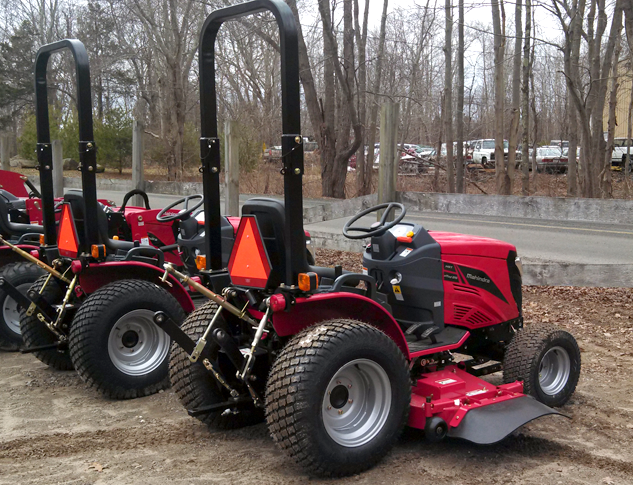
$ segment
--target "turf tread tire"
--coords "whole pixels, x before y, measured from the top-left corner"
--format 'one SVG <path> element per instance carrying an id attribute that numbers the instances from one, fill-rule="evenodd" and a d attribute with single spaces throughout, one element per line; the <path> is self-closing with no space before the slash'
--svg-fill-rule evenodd
<path id="1" fill-rule="evenodd" d="M 316 324 L 295 335 L 287 344 L 274 363 L 267 383 L 266 400 L 266 418 L 270 433 L 276 444 L 309 473 L 317 476 L 336 477 L 359 473 L 373 466 L 390 451 L 407 422 L 411 395 L 411 386 L 407 362 L 402 352 L 392 340 L 377 328 L 360 321 L 349 319 L 335 319 Z M 321 369 L 331 360 L 335 359 L 350 345 L 372 347 L 381 346 L 393 368 L 389 369 L 395 376 L 395 383 L 392 376 L 391 388 L 400 396 L 392 400 L 391 411 L 396 410 L 392 419 L 388 419 L 378 435 L 387 434 L 369 454 L 360 460 L 352 455 L 344 456 L 350 449 L 339 446 L 329 438 L 332 451 L 329 456 L 317 442 L 318 425 L 310 424 L 312 415 L 320 415 L 320 401 L 316 412 L 312 399 L 305 399 L 317 381 Z M 398 403 L 403 408 L 398 412 Z"/>
<path id="2" fill-rule="evenodd" d="M 25 308 L 21 310 L 20 327 L 25 348 L 29 348 L 53 344 L 58 340 L 55 334 L 52 333 L 45 324 L 38 319 L 35 312 L 29 316 L 26 315 Z M 34 351 L 33 353 L 40 361 L 55 369 L 64 371 L 74 369 L 68 350 L 60 351 L 56 349 Z M 57 281 L 52 278 L 41 293 L 44 299 L 50 304 L 57 304 L 61 303 L 64 297 L 64 291 Z M 32 285 L 31 289 L 40 292 L 45 283 L 49 275 L 43 275 Z"/>
<path id="3" fill-rule="evenodd" d="M 74 318 L 69 337 L 70 356 L 75 367 L 82 380 L 110 399 L 130 399 L 152 395 L 169 387 L 168 363 L 169 354 L 159 369 L 154 369 L 155 378 L 148 378 L 149 382 L 136 388 L 121 383 L 118 370 L 111 364 L 107 349 L 110 328 L 104 329 L 104 322 L 114 325 L 120 316 L 108 319 L 108 311 L 116 312 L 116 305 L 122 302 L 125 306 L 130 304 L 128 299 L 132 296 L 138 301 L 146 301 L 147 296 L 163 303 L 154 311 L 163 310 L 177 323 L 181 323 L 185 316 L 184 310 L 174 297 L 164 289 L 147 280 L 120 280 L 107 284 L 90 295 L 81 306 Z"/>
<path id="4" fill-rule="evenodd" d="M 29 283 L 33 284 L 40 277 L 46 272 L 34 264 L 27 262 L 16 262 L 4 266 L 0 272 L 0 276 L 16 287 Z M 1 311 L 0 312 L 0 348 L 13 348 L 17 351 L 23 339 L 8 328 Z M 0 289 L 0 308 L 4 305 L 5 299 L 9 297 Z"/>
<path id="5" fill-rule="evenodd" d="M 203 366 L 201 362 L 193 363 L 188 359 L 188 354 L 174 342 L 171 349 L 170 367 L 170 376 L 172 387 L 181 402 L 186 409 L 195 409 L 225 401 L 228 396 L 223 396 L 218 386 L 209 372 Z M 263 411 L 254 407 L 240 408 L 236 413 L 230 413 L 224 414 L 220 412 L 203 414 L 195 417 L 210 428 L 218 430 L 226 430 L 235 429 L 260 423 L 264 420 Z M 181 329 L 196 343 L 204 333 L 217 309 L 217 303 L 209 301 L 192 312 L 184 321 Z M 208 349 L 212 352 L 217 351 L 218 347 L 210 338 L 207 342 Z M 222 325 L 222 317 L 216 322 L 216 327 Z"/>
<path id="6" fill-rule="evenodd" d="M 510 383 L 523 380 L 524 393 L 530 395 L 548 406 L 557 407 L 563 406 L 570 398 L 575 390 L 579 379 L 581 363 L 580 356 L 580 350 L 574 337 L 569 333 L 548 324 L 533 324 L 524 327 L 518 331 L 508 346 L 506 350 L 503 362 L 503 383 Z M 571 360 L 570 376 L 567 384 L 561 392 L 554 396 L 547 396 L 540 392 L 538 381 L 538 367 L 546 349 L 553 347 L 553 343 L 562 344 L 568 352 Z"/>

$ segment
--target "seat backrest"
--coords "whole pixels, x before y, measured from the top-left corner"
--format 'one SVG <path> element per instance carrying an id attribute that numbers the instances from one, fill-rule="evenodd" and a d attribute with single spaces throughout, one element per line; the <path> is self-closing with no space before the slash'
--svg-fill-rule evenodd
<path id="1" fill-rule="evenodd" d="M 286 264 L 286 248 L 284 235 L 285 221 L 285 215 L 284 204 L 280 201 L 274 199 L 262 198 L 253 198 L 246 201 L 242 208 L 242 215 L 255 215 L 270 261 L 272 267 L 268 282 L 268 287 L 274 287 L 280 284 L 285 274 Z"/>
<path id="2" fill-rule="evenodd" d="M 43 234 L 43 226 L 30 224 L 11 222 L 10 215 L 10 208 L 8 203 L 4 199 L 0 197 L 0 233 L 7 237 L 15 236 L 19 236 L 32 233 Z"/>

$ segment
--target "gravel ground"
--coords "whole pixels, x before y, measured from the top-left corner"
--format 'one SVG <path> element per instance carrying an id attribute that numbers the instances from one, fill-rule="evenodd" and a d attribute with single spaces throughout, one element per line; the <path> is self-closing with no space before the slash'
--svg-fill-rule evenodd
<path id="1" fill-rule="evenodd" d="M 276 449 L 264 424 L 232 432 L 212 432 L 187 414 L 170 390 L 142 399 L 123 401 L 106 400 L 85 385 L 74 372 L 54 372 L 30 355 L 0 353 L 0 484 L 149 484 L 164 483 L 191 484 L 222 483 L 295 484 L 306 482 L 380 484 L 422 483 L 445 484 L 633 484 L 633 385 L 630 370 L 633 360 L 633 289 L 592 289 L 561 287 L 524 287 L 526 323 L 550 322 L 571 331 L 579 341 L 583 362 L 582 377 L 574 397 L 562 410 L 572 418 L 546 417 L 524 427 L 504 441 L 491 447 L 450 440 L 434 445 L 426 444 L 420 431 L 407 429 L 389 457 L 362 475 L 332 481 L 311 479 Z M 359 256 L 320 250 L 317 255 L 320 264 L 343 262 L 345 267 L 353 270 Z"/>

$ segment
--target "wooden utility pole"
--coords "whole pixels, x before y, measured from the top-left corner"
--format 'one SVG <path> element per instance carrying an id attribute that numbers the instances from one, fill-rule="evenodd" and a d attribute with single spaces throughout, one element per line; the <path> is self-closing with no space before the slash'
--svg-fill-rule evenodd
<path id="1" fill-rule="evenodd" d="M 140 121 L 133 121 L 132 156 L 132 183 L 134 189 L 145 190 L 145 186 L 143 164 L 144 140 L 143 136 L 144 132 L 144 123 Z M 140 195 L 136 195 L 132 197 L 131 205 L 136 206 L 142 206 L 144 202 Z"/>
<path id="2" fill-rule="evenodd" d="M 389 202 L 395 202 L 396 198 L 396 190 L 398 166 L 399 159 L 397 147 L 397 133 L 399 121 L 399 103 L 386 102 L 382 105 L 380 123 L 380 156 L 378 190 L 378 204 Z M 378 221 L 382 215 L 381 210 L 376 217 Z M 388 220 L 393 220 L 393 211 Z"/>
<path id="3" fill-rule="evenodd" d="M 53 194 L 55 198 L 63 197 L 64 193 L 63 170 L 63 157 L 62 144 L 61 140 L 52 140 L 52 165 L 53 187 Z"/>
<path id="4" fill-rule="evenodd" d="M 9 137 L 6 135 L 0 135 L 0 156 L 1 166 L 0 164 L 2 170 L 10 170 L 9 144 Z"/>
<path id="5" fill-rule="evenodd" d="M 237 134 L 237 121 L 225 121 L 225 215 L 230 216 L 239 216 L 239 140 Z"/>

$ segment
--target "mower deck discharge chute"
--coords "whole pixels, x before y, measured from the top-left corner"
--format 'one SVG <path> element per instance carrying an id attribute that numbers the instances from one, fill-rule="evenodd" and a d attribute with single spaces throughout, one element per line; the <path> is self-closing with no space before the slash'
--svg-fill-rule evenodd
<path id="1" fill-rule="evenodd" d="M 430 231 L 404 220 L 406 209 L 399 203 L 382 204 L 359 213 L 346 224 L 343 234 L 350 238 L 371 238 L 363 256 L 363 274 L 352 274 L 337 268 L 312 267 L 306 259 L 302 203 L 303 148 L 300 127 L 300 100 L 296 22 L 290 8 L 280 0 L 257 0 L 214 11 L 205 21 L 200 38 L 201 154 L 205 184 L 217 175 L 220 159 L 217 137 L 214 43 L 223 22 L 264 10 L 272 12 L 279 26 L 281 51 L 284 202 L 253 198 L 245 203 L 227 271 L 203 271 L 203 277 L 212 283 L 205 287 L 166 264 L 165 277 L 176 276 L 211 300 L 189 315 L 181 327 L 160 312 L 153 319 L 178 345 L 171 350 L 170 369 L 173 388 L 190 414 L 213 427 L 227 429 L 254 423 L 265 416 L 271 435 L 280 448 L 311 473 L 323 475 L 348 475 L 370 467 L 390 450 L 405 425 L 423 429 L 431 442 L 451 435 L 478 443 L 494 443 L 532 419 L 557 412 L 548 406 L 565 404 L 575 390 L 580 370 L 580 353 L 574 338 L 566 332 L 542 325 L 523 326 L 521 307 L 521 265 L 513 245 L 491 239 Z M 384 210 L 378 222 L 366 227 L 357 225 L 363 217 Z M 504 383 L 496 385 L 480 377 L 503 370 Z M 390 214 L 400 211 L 390 223 Z"/>

